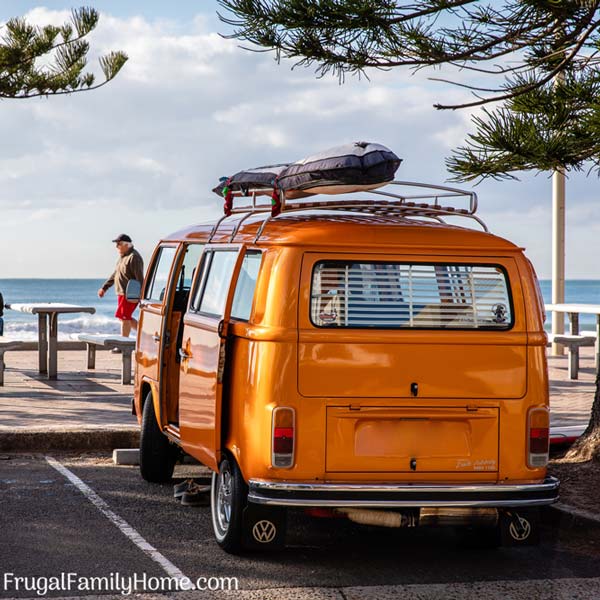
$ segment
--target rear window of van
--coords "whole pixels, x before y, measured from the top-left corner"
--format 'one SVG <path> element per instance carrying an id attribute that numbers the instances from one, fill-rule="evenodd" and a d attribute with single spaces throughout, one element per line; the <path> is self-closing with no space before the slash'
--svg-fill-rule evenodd
<path id="1" fill-rule="evenodd" d="M 321 261 L 313 267 L 311 293 L 311 322 L 318 327 L 373 328 L 470 329 L 503 330 L 511 328 L 513 323 L 512 305 L 506 272 L 501 266 L 487 265 L 379 262 Z"/>

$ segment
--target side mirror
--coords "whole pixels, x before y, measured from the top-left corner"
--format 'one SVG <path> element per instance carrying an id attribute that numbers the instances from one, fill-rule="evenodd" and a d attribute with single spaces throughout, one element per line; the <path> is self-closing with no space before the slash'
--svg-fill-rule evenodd
<path id="1" fill-rule="evenodd" d="M 141 295 L 141 290 L 142 284 L 137 280 L 133 280 L 133 279 L 128 282 L 126 289 L 125 297 L 128 302 L 136 303 L 140 301 Z"/>

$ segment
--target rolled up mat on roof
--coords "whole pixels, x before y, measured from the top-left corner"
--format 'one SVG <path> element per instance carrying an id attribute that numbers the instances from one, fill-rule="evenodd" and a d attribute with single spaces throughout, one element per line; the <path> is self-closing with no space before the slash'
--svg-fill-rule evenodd
<path id="1" fill-rule="evenodd" d="M 241 171 L 228 178 L 226 177 L 221 178 L 219 185 L 215 187 L 212 191 L 221 197 L 226 194 L 226 187 L 230 190 L 235 197 L 240 196 L 249 196 L 253 192 L 259 195 L 271 195 L 275 185 L 275 181 L 277 177 L 289 164 L 282 164 L 266 166 Z"/>
<path id="2" fill-rule="evenodd" d="M 393 180 L 401 161 L 391 150 L 380 144 L 368 142 L 356 142 L 327 150 L 294 162 L 282 171 L 277 178 L 277 188 L 285 192 L 285 197 L 291 199 L 316 194 L 337 194 L 357 192 L 380 187 Z"/>

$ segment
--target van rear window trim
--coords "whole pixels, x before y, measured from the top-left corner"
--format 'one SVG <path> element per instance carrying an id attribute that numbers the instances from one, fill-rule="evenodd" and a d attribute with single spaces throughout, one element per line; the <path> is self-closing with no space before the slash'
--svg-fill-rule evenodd
<path id="1" fill-rule="evenodd" d="M 485 262 L 452 262 L 430 261 L 411 261 L 369 260 L 333 258 L 331 259 L 320 259 L 313 264 L 311 270 L 308 309 L 309 321 L 314 328 L 319 329 L 344 331 L 349 330 L 409 332 L 413 331 L 460 332 L 482 333 L 497 332 L 506 332 L 512 330 L 515 325 L 515 315 L 511 281 L 505 266 L 497 263 Z M 433 327 L 423 326 L 403 327 L 376 325 L 319 325 L 314 322 L 312 316 L 312 304 L 315 269 L 323 263 L 338 263 L 342 264 L 357 263 L 387 265 L 430 266 L 463 267 L 467 266 L 474 267 L 485 267 L 498 269 L 502 272 L 506 286 L 511 317 L 511 321 L 502 327 L 494 326 L 466 327 L 445 327 L 439 326 Z"/>

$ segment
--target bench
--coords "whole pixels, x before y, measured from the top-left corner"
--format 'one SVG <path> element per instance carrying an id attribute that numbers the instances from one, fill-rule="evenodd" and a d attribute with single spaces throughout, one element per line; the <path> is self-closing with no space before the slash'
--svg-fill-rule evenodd
<path id="1" fill-rule="evenodd" d="M 4 376 L 5 366 L 4 355 L 6 351 L 20 349 L 26 343 L 22 341 L 7 340 L 5 341 L 0 341 L 0 386 L 4 386 Z"/>
<path id="2" fill-rule="evenodd" d="M 570 334 L 548 334 L 549 344 L 556 343 L 566 346 L 569 352 L 568 374 L 569 378 L 574 380 L 578 379 L 579 361 L 579 347 L 595 346 L 596 340 L 596 335 L 586 332 L 578 335 Z"/>
<path id="3" fill-rule="evenodd" d="M 136 341 L 134 338 L 129 338 L 121 336 L 115 336 L 84 334 L 79 334 L 78 339 L 87 345 L 87 370 L 95 369 L 96 352 L 97 348 L 104 348 L 108 349 L 117 348 L 122 351 L 122 384 L 127 385 L 131 384 L 132 380 L 132 354 L 135 349 Z"/>

